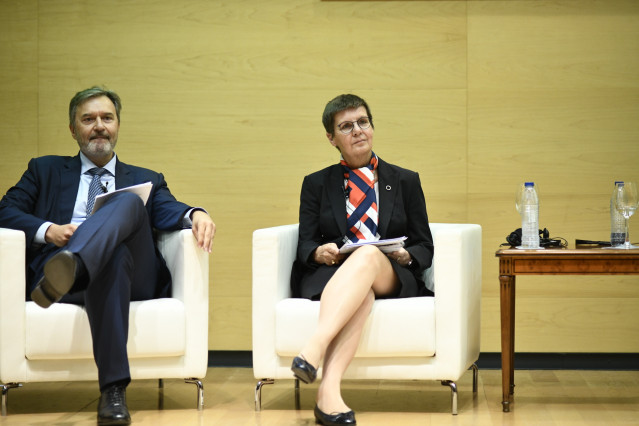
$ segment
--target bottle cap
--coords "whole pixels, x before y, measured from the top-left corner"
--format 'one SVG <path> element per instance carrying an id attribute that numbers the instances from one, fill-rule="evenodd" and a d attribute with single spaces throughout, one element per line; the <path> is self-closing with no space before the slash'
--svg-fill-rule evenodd
<path id="1" fill-rule="evenodd" d="M 525 182 L 525 186 L 528 187 L 534 187 L 534 182 Z"/>

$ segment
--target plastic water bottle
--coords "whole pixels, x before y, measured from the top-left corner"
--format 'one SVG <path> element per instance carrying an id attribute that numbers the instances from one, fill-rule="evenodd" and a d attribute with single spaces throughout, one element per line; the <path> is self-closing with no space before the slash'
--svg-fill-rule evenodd
<path id="1" fill-rule="evenodd" d="M 611 231 L 610 238 L 611 246 L 616 246 L 624 244 L 625 240 L 625 220 L 622 214 L 615 208 L 614 201 L 618 193 L 625 183 L 622 181 L 615 181 L 615 187 L 612 194 L 610 202 L 610 209 Z"/>
<path id="2" fill-rule="evenodd" d="M 526 249 L 536 249 L 540 248 L 539 229 L 539 202 L 537 193 L 533 182 L 526 182 L 521 196 L 520 205 L 520 212 L 522 219 L 522 243 L 521 248 Z"/>

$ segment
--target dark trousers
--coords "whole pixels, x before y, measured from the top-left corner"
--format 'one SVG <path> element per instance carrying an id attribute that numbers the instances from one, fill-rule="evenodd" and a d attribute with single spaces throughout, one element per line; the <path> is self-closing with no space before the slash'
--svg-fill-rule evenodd
<path id="1" fill-rule="evenodd" d="M 63 298 L 60 302 L 85 304 L 92 335 L 94 357 L 98 368 L 100 389 L 115 382 L 130 382 L 130 375 L 127 351 L 130 300 L 149 300 L 155 297 L 161 261 L 156 257 L 151 227 L 146 209 L 138 196 L 130 193 L 117 193 L 99 210 L 78 227 L 67 245 L 57 250 L 68 250 L 78 255 L 82 260 L 88 273 L 76 281 L 70 293 Z M 44 271 L 40 270 L 36 275 L 41 277 Z"/>

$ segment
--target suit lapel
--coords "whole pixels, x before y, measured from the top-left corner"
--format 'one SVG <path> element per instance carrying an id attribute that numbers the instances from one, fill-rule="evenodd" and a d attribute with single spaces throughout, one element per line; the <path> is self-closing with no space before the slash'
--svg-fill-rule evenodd
<path id="1" fill-rule="evenodd" d="M 124 162 L 123 164 L 118 158 L 116 161 L 116 175 L 115 177 L 116 189 L 119 189 L 134 185 L 134 178 L 131 173 L 129 168 Z"/>
<path id="2" fill-rule="evenodd" d="M 327 177 L 326 188 L 330 205 L 337 223 L 339 227 L 339 231 L 342 235 L 346 235 L 346 208 L 344 194 L 344 176 L 341 165 L 337 164 L 331 168 Z"/>
<path id="3" fill-rule="evenodd" d="M 59 207 L 60 207 L 59 211 L 61 222 L 66 223 L 70 223 L 72 218 L 79 186 L 81 167 L 81 163 L 79 154 L 68 161 L 61 170 L 60 175 Z M 51 194 L 50 197 L 55 197 L 55 194 Z"/>
<path id="4" fill-rule="evenodd" d="M 385 238 L 389 223 L 392 216 L 399 188 L 399 175 L 386 163 L 379 158 L 378 171 L 379 205 L 379 210 L 378 231 L 381 238 Z"/>

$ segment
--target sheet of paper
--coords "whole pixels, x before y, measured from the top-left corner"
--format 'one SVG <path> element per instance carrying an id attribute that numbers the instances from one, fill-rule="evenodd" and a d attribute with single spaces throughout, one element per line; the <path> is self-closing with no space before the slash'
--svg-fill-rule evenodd
<path id="1" fill-rule="evenodd" d="M 119 189 L 112 192 L 101 194 L 96 196 L 95 202 L 92 213 L 94 213 L 109 199 L 115 194 L 121 192 L 131 192 L 139 196 L 142 200 L 145 205 L 149 197 L 152 186 L 152 182 L 147 182 Z"/>
<path id="2" fill-rule="evenodd" d="M 380 240 L 376 241 L 362 241 L 355 243 L 348 243 L 341 247 L 339 251 L 342 255 L 343 254 L 349 253 L 362 246 L 367 245 L 372 245 L 378 247 L 382 252 L 386 253 L 390 253 L 396 251 L 404 246 L 404 241 L 408 238 L 404 236 L 396 238 Z"/>

